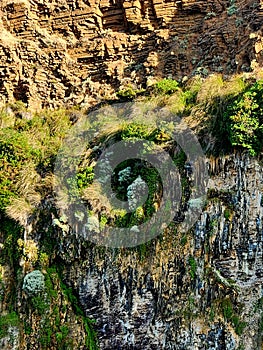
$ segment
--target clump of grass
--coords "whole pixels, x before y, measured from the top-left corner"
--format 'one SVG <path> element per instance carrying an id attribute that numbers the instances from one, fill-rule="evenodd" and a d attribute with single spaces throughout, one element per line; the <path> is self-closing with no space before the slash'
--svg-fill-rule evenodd
<path id="1" fill-rule="evenodd" d="M 0 171 L 0 209 L 6 208 L 9 216 L 21 222 L 20 218 L 32 211 L 30 208 L 36 207 L 50 185 L 49 181 L 43 180 L 49 175 L 54 163 L 55 157 L 61 144 L 62 140 L 70 126 L 69 112 L 64 110 L 50 111 L 43 111 L 36 113 L 29 119 L 25 119 L 21 118 L 19 113 L 26 112 L 25 106 L 16 105 L 10 107 L 13 112 L 11 113 L 12 125 L 7 126 L 2 124 L 0 131 L 0 160 L 1 164 Z"/>
<path id="2" fill-rule="evenodd" d="M 224 85 L 224 83 L 222 75 L 218 74 L 214 74 L 209 76 L 203 82 L 198 93 L 197 98 L 197 103 L 205 105 L 209 105 L 214 99 L 216 97 L 220 96 L 222 92 L 222 89 Z"/>

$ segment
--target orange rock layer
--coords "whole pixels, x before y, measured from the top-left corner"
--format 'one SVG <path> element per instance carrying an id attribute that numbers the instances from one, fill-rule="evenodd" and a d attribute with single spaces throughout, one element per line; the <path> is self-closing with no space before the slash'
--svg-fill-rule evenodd
<path id="1" fill-rule="evenodd" d="M 197 72 L 204 75 L 214 71 L 229 74 L 245 71 L 263 63 L 263 41 L 262 36 L 263 4 L 262 0 L 238 0 L 234 1 L 216 0 L 199 1 L 189 0 L 174 1 L 168 0 L 52 0 L 48 2 L 40 0 L 2 0 L 0 6 L 0 104 L 20 99 L 32 108 L 53 107 L 79 104 L 88 105 L 113 96 L 116 91 L 126 85 L 131 84 L 138 88 L 144 87 L 152 81 L 164 77 L 172 77 L 179 80 Z"/>

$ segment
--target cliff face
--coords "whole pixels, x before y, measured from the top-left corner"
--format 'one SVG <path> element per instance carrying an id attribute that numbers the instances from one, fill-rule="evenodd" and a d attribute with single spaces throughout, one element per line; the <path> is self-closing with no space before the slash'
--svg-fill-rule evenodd
<path id="1" fill-rule="evenodd" d="M 189 233 L 183 234 L 173 227 L 160 237 L 139 248 L 125 249 L 109 249 L 95 246 L 84 240 L 81 232 L 72 232 L 63 218 L 56 220 L 56 229 L 52 229 L 52 214 L 54 210 L 52 200 L 47 201 L 34 220 L 28 223 L 28 233 L 27 242 L 35 242 L 40 246 L 45 242 L 45 248 L 53 244 L 48 257 L 60 268 L 60 280 L 55 270 L 43 269 L 47 280 L 46 293 L 38 299 L 31 300 L 21 291 L 23 276 L 21 269 L 14 271 L 7 265 L 1 265 L 0 304 L 1 315 L 6 315 L 8 305 L 19 312 L 20 326 L 9 321 L 7 326 L 0 317 L 1 325 L 7 327 L 6 337 L 1 337 L 0 347 L 4 349 L 64 349 L 63 344 L 69 349 L 97 349 L 89 345 L 85 345 L 84 316 L 94 320 L 100 349 L 127 349 L 139 350 L 143 349 L 222 350 L 262 350 L 263 304 L 263 247 L 262 164 L 245 154 L 237 153 L 229 156 L 208 159 L 211 178 L 206 204 L 200 217 Z M 30 262 L 20 261 L 20 265 L 30 270 Z M 32 262 L 34 251 L 32 245 L 29 250 Z M 53 343 L 61 335 L 63 343 Z M 79 313 L 80 307 L 85 314 Z M 66 284 L 61 286 L 61 279 Z"/>
<path id="2" fill-rule="evenodd" d="M 100 348 L 104 350 L 117 349 L 239 350 L 263 349 L 263 235 L 262 164 L 245 153 L 236 153 L 231 155 L 207 159 L 211 178 L 206 205 L 199 219 L 189 233 L 183 234 L 173 225 L 164 235 L 136 248 L 116 249 L 97 247 L 81 238 L 80 232 L 73 232 L 56 211 L 54 198 L 50 194 L 37 202 L 38 208 L 25 219 L 25 227 L 18 232 L 1 217 L 0 238 L 0 349 L 96 349 L 88 318 L 94 319 Z M 261 0 L 255 1 L 193 1 L 147 0 L 143 1 L 105 0 L 2 0 L 0 4 L 0 104 L 22 99 L 32 110 L 47 107 L 80 105 L 85 107 L 113 97 L 119 89 L 131 85 L 135 88 L 142 88 L 163 77 L 170 77 L 180 80 L 195 74 L 205 76 L 212 72 L 220 72 L 227 75 L 262 65 L 263 40 L 262 35 L 263 4 Z M 24 274 L 38 268 L 45 274 L 46 284 L 43 300 L 37 296 L 31 299 L 23 290 Z M 7 108 L 5 118 L 15 114 Z M 19 318 L 8 310 L 17 312 Z M 72 118 L 78 118 L 77 113 Z"/>
<path id="3" fill-rule="evenodd" d="M 263 279 L 262 256 L 263 251 L 262 224 L 262 168 L 257 161 L 245 155 L 237 154 L 219 159 L 210 159 L 210 167 L 213 183 L 209 190 L 206 207 L 192 231 L 185 236 L 169 232 L 160 240 L 151 241 L 143 255 L 131 250 L 124 252 L 113 250 L 92 249 L 81 245 L 78 236 L 60 237 L 60 255 L 66 265 L 65 272 L 65 280 L 77 291 L 82 306 L 88 316 L 95 319 L 101 349 L 219 349 L 242 349 L 249 350 L 262 348 L 262 283 Z M 71 245 L 71 254 L 67 249 Z"/>
<path id="4" fill-rule="evenodd" d="M 184 0 L 180 1 L 152 0 L 139 1 L 109 0 L 61 0 L 45 2 L 40 0 L 2 0 L 0 6 L 1 21 L 0 50 L 0 87 L 1 103 L 14 100 L 22 100 L 34 108 L 49 106 L 53 107 L 63 104 L 73 105 L 77 104 L 88 105 L 113 96 L 115 91 L 129 83 L 139 88 L 149 84 L 156 78 L 171 76 L 179 80 L 197 71 L 204 75 L 210 72 L 222 72 L 228 74 L 249 70 L 252 62 L 253 67 L 262 62 L 262 1 L 200 1 Z"/>

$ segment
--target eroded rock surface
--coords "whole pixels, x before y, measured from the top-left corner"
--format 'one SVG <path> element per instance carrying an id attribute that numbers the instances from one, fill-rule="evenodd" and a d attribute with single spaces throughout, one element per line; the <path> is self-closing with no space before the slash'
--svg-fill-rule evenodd
<path id="1" fill-rule="evenodd" d="M 131 84 L 137 87 L 144 87 L 155 79 L 169 76 L 179 79 L 196 71 L 203 74 L 213 72 L 234 73 L 241 70 L 245 71 L 262 63 L 262 19 L 263 9 L 262 1 L 203 1 L 183 0 L 179 1 L 161 0 L 128 1 L 120 0 L 58 0 L 54 1 L 28 0 L 2 0 L 0 6 L 1 21 L 0 46 L 0 102 L 22 100 L 32 108 L 37 108 L 49 106 L 54 107 L 63 104 L 73 105 L 77 104 L 88 105 L 113 96 L 120 87 Z"/>
<path id="2" fill-rule="evenodd" d="M 82 306 L 88 316 L 95 319 L 101 349 L 210 349 L 232 349 L 261 349 L 262 339 L 260 328 L 262 313 L 259 301 L 262 297 L 263 268 L 262 261 L 263 246 L 262 229 L 263 210 L 262 203 L 262 166 L 255 160 L 244 154 L 236 154 L 224 158 L 210 159 L 211 182 L 206 205 L 200 218 L 190 233 L 183 237 L 179 230 L 176 234 L 167 233 L 159 240 L 152 241 L 144 252 L 129 250 L 124 251 L 96 249 L 81 243 L 81 233 L 77 231 L 77 236 L 60 237 L 60 256 L 69 263 L 66 270 L 65 279 L 77 291 Z"/>

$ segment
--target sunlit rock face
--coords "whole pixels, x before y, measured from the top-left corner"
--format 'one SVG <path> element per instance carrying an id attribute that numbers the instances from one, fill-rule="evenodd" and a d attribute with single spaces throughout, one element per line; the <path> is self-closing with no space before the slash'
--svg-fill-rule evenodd
<path id="1" fill-rule="evenodd" d="M 172 77 L 179 80 L 196 72 L 203 75 L 213 72 L 228 74 L 250 70 L 251 65 L 255 67 L 262 62 L 262 4 L 260 0 L 256 1 L 183 1 L 147 0 L 143 1 L 75 0 L 48 1 L 34 0 L 2 0 L 0 6 L 1 17 L 0 50 L 1 65 L 0 70 L 0 94 L 2 103 L 14 100 L 22 100 L 34 109 L 49 106 L 54 107 L 62 104 L 71 105 L 81 104 L 86 106 L 114 96 L 114 93 L 122 87 L 130 84 L 138 88 L 143 87 L 162 77 Z"/>
<path id="2" fill-rule="evenodd" d="M 86 316 L 96 320 L 95 326 L 101 350 L 122 349 L 235 350 L 262 349 L 263 310 L 262 219 L 262 164 L 244 154 L 237 153 L 229 156 L 208 159 L 210 170 L 210 180 L 206 203 L 200 216 L 190 232 L 184 233 L 174 227 L 147 244 L 134 249 L 110 249 L 94 246 L 85 240 L 77 228 L 72 232 L 66 221 L 58 222 L 53 238 L 57 248 L 52 254 L 52 261 L 61 266 L 63 282 L 74 291 Z M 124 87 L 143 88 L 164 77 L 182 80 L 194 74 L 205 76 L 214 72 L 230 75 L 262 65 L 262 22 L 263 6 L 261 0 L 211 1 L 185 1 L 149 0 L 141 1 L 49 0 L 1 0 L 0 5 L 0 104 L 21 100 L 33 111 L 41 108 L 78 105 L 85 107 L 116 97 L 116 91 Z M 28 321 L 32 330 L 30 334 L 13 325 L 0 343 L 0 348 L 39 348 L 38 340 L 41 317 L 35 314 L 25 319 L 26 302 L 18 285 L 17 308 L 22 321 Z M 63 323 L 68 322 L 72 325 L 70 333 L 75 349 L 86 349 L 84 325 L 66 300 L 56 281 L 58 309 Z M 30 222 L 30 237 L 36 244 L 52 225 L 53 198 L 42 202 L 46 217 L 42 222 Z M 11 293 L 17 275 L 6 266 L 3 278 L 7 294 Z M 9 306 L 1 296 L 3 291 L 0 283 L 0 308 L 5 312 Z"/>
<path id="3" fill-rule="evenodd" d="M 116 250 L 91 247 L 85 243 L 81 246 L 78 235 L 61 239 L 60 256 L 66 261 L 65 279 L 78 293 L 80 302 L 87 316 L 96 320 L 95 328 L 97 332 L 101 349 L 228 349 L 260 349 L 262 342 L 261 328 L 262 307 L 261 303 L 263 292 L 262 286 L 263 274 L 262 254 L 263 250 L 262 221 L 262 165 L 245 154 L 236 153 L 225 157 L 208 159 L 210 174 L 209 188 L 205 207 L 194 227 L 186 235 L 174 229 L 139 249 Z M 71 244 L 71 258 L 67 248 Z"/>

